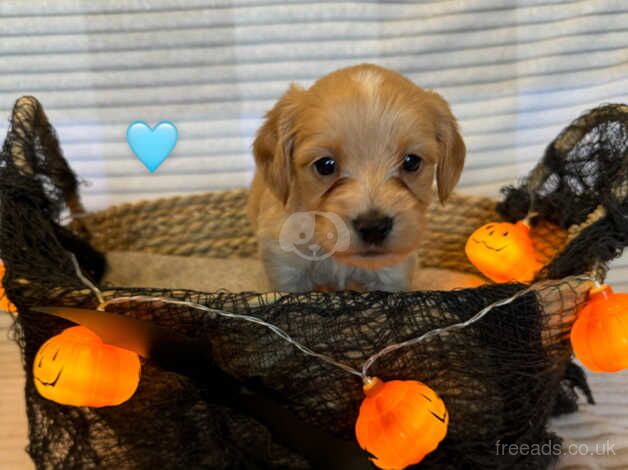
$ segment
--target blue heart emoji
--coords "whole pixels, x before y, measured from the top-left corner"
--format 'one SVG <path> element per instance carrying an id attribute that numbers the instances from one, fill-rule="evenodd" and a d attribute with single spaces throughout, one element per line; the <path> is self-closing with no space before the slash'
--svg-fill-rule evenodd
<path id="1" fill-rule="evenodd" d="M 171 121 L 160 121 L 152 130 L 149 125 L 142 121 L 135 121 L 128 126 L 126 135 L 128 144 L 133 152 L 138 158 L 148 169 L 152 173 L 162 164 L 175 147 L 178 139 L 178 132 L 176 126 Z"/>

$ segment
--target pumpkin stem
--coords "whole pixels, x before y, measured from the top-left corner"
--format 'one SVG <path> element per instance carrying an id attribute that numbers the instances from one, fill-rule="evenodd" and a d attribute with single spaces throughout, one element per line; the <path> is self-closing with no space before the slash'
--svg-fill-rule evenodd
<path id="1" fill-rule="evenodd" d="M 521 222 L 529 228 L 530 228 L 531 224 L 531 220 L 539 215 L 540 214 L 536 211 L 532 211 L 528 213 L 525 218 L 520 221 Z"/>
<path id="2" fill-rule="evenodd" d="M 366 396 L 372 396 L 379 392 L 379 390 L 383 387 L 384 383 L 382 380 L 376 377 L 365 377 L 364 380 L 363 390 Z"/>
<path id="3" fill-rule="evenodd" d="M 589 291 L 589 300 L 606 299 L 613 294 L 613 290 L 609 285 L 605 284 L 600 284 L 602 285 L 597 285 Z"/>

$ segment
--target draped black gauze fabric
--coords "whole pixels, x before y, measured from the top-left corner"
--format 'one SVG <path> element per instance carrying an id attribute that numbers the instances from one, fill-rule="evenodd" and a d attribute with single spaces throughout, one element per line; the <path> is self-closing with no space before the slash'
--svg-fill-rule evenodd
<path id="1" fill-rule="evenodd" d="M 139 389 L 129 401 L 117 407 L 94 409 L 62 406 L 41 398 L 35 390 L 31 369 L 37 349 L 47 339 L 68 327 L 71 323 L 31 310 L 36 304 L 96 308 L 97 301 L 76 276 L 69 254 L 74 253 L 85 273 L 97 284 L 104 270 L 104 258 L 86 242 L 79 229 L 67 230 L 59 221 L 65 210 L 80 211 L 76 178 L 62 156 L 55 135 L 36 99 L 26 97 L 19 100 L 0 159 L 0 256 L 7 267 L 3 285 L 19 312 L 13 332 L 23 352 L 30 443 L 27 449 L 38 468 L 197 468 L 220 469 L 249 468 L 313 468 L 309 460 L 278 442 L 264 425 L 217 392 L 231 386 L 217 370 L 270 396 L 304 422 L 345 441 L 354 442 L 353 429 L 362 394 L 359 378 L 305 355 L 260 325 L 232 321 L 182 306 L 155 302 L 110 305 L 108 311 L 151 321 L 207 345 L 212 355 L 200 369 L 201 380 L 154 359 L 144 361 Z M 574 404 L 560 390 L 586 385 L 570 364 L 571 353 L 566 325 L 573 319 L 574 309 L 587 299 L 569 280 L 557 285 L 548 285 L 490 313 L 474 325 L 389 354 L 376 363 L 370 373 L 384 379 L 416 379 L 432 387 L 445 402 L 451 418 L 447 438 L 420 466 L 432 469 L 545 469 L 557 456 L 498 452 L 497 444 L 558 444 L 561 440 L 546 430 L 547 419 L 558 404 L 567 409 Z M 522 285 L 507 284 L 448 292 L 263 294 L 102 288 L 105 296 L 144 295 L 178 298 L 231 312 L 253 315 L 279 326 L 308 347 L 358 368 L 367 357 L 386 346 L 468 318 L 486 305 L 520 291 Z M 580 117 L 551 144 L 539 166 L 519 188 L 509 188 L 500 209 L 506 218 L 519 219 L 531 209 L 566 228 L 581 223 L 601 204 L 606 214 L 583 231 L 546 269 L 544 277 L 554 279 L 588 272 L 618 255 L 626 244 L 627 107 L 609 104 Z"/>

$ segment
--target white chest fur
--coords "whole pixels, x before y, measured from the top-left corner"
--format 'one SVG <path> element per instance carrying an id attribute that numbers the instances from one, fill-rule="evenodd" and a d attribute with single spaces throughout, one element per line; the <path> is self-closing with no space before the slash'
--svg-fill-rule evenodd
<path id="1" fill-rule="evenodd" d="M 317 288 L 329 288 L 337 290 L 349 289 L 359 285 L 362 290 L 402 291 L 409 289 L 416 262 L 416 254 L 410 255 L 401 263 L 376 270 L 370 270 L 349 266 L 340 262 L 332 256 L 321 259 L 308 259 L 293 251 L 287 251 L 281 247 L 277 240 L 260 240 L 260 252 L 268 278 L 274 289 L 287 292 L 304 292 L 313 290 Z"/>

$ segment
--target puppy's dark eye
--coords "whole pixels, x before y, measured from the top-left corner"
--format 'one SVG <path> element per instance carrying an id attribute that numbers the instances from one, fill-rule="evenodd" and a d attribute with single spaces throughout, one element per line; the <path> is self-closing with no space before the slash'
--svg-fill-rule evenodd
<path id="1" fill-rule="evenodd" d="M 419 170 L 422 166 L 423 160 L 422 158 L 416 155 L 412 154 L 407 154 L 404 158 L 402 165 L 403 170 L 410 172 L 415 172 Z"/>
<path id="2" fill-rule="evenodd" d="M 336 161 L 329 157 L 324 157 L 317 160 L 314 164 L 316 170 L 319 174 L 324 176 L 333 174 L 336 170 Z"/>

